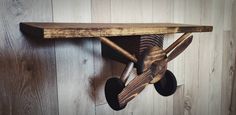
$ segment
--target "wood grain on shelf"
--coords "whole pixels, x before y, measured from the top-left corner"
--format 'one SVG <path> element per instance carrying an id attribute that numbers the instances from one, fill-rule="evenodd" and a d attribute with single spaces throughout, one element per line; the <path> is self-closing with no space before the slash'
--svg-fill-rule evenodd
<path id="1" fill-rule="evenodd" d="M 87 37 L 114 36 L 123 36 L 140 35 L 161 34 L 185 33 L 188 32 L 211 32 L 213 28 L 212 26 L 194 25 L 183 24 L 165 23 L 51 23 L 29 22 L 22 22 L 24 23 L 20 23 L 20 28 L 22 32 L 29 35 L 47 39 L 50 38 L 72 38 Z"/>

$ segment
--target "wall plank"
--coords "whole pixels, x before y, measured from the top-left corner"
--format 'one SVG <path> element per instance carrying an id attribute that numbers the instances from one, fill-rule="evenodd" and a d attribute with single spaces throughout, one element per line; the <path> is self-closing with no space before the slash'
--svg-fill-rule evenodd
<path id="1" fill-rule="evenodd" d="M 233 91 L 232 93 L 233 81 L 235 65 L 235 44 L 234 40 L 235 41 L 231 35 L 231 31 L 226 31 L 224 32 L 223 51 L 222 71 L 222 75 L 221 98 L 221 114 L 225 114 L 229 115 L 230 113 L 230 105 L 232 97 L 231 98 Z"/>
<path id="2" fill-rule="evenodd" d="M 203 33 L 199 34 L 199 74 L 198 83 L 199 81 L 198 89 L 197 106 L 198 107 L 197 112 L 199 114 L 208 114 L 209 95 L 209 87 L 210 77 L 212 77 L 214 69 L 213 71 L 214 60 L 213 62 L 214 56 L 215 39 L 212 37 L 212 33 Z M 213 10 L 212 6 L 213 2 L 212 0 L 206 0 L 201 2 L 200 21 L 201 24 L 212 25 L 212 14 Z"/>
<path id="3" fill-rule="evenodd" d="M 184 52 L 175 59 L 174 59 L 172 63 L 173 63 L 173 71 L 177 79 L 178 85 L 179 85 L 174 95 L 173 96 L 173 113 L 177 115 L 183 115 L 184 113 L 184 86 L 185 70 L 185 64 L 186 58 L 185 60 L 186 51 L 184 51 Z M 173 16 L 174 14 L 173 21 L 175 23 L 184 23 L 185 19 L 186 1 L 187 0 L 174 0 L 174 11 Z M 181 36 L 181 34 L 177 34 L 173 36 L 175 37 L 174 38 Z M 188 50 L 190 49 L 185 49 Z"/>
<path id="4" fill-rule="evenodd" d="M 56 41 L 56 50 L 57 72 L 58 92 L 59 114 L 62 115 L 77 115 L 81 114 L 86 115 L 91 115 L 95 114 L 95 103 L 94 90 L 93 85 L 91 81 L 94 75 L 93 65 L 93 44 L 92 40 L 88 39 L 83 39 L 79 40 L 60 40 Z M 68 1 L 62 0 L 53 0 L 53 18 L 55 22 L 91 22 L 91 0 L 66 0 Z"/>
<path id="5" fill-rule="evenodd" d="M 172 22 L 173 22 L 174 16 L 174 1 L 172 0 L 153 0 L 153 22 L 159 23 Z M 154 108 L 153 110 L 155 114 L 166 115 L 173 115 L 173 96 L 165 97 L 164 97 L 157 93 L 155 89 L 153 89 L 153 97 L 154 95 L 153 104 Z M 172 42 L 173 44 L 174 39 L 174 35 L 165 35 L 165 37 L 163 45 L 164 48 L 168 47 Z M 174 61 L 170 61 L 172 62 L 168 63 L 168 69 L 172 71 L 175 75 L 174 68 Z M 176 78 L 178 79 L 177 76 Z"/>
<path id="6" fill-rule="evenodd" d="M 232 87 L 231 98 L 230 103 L 230 107 L 228 108 L 225 109 L 229 109 L 230 112 L 229 115 L 233 115 L 236 114 L 236 58 L 235 56 L 235 61 L 233 71 Z M 234 12 L 236 12 L 236 0 L 233 0 L 232 5 L 232 18 L 231 16 L 232 20 L 231 19 L 232 23 L 231 21 L 232 25 L 232 38 L 234 41 L 235 44 L 236 42 L 236 20 L 235 22 L 236 18 L 236 15 L 233 15 Z M 236 53 L 235 48 L 233 51 Z"/>
<path id="7" fill-rule="evenodd" d="M 111 77 L 112 77 L 111 60 L 107 59 L 102 57 L 101 52 L 101 42 L 98 40 L 93 40 L 94 60 L 94 74 L 93 83 L 95 91 L 94 93 L 96 104 L 96 109 L 95 114 L 98 115 L 113 115 L 113 111 L 109 106 L 106 101 L 105 96 L 104 89 L 106 80 Z M 109 0 L 92 0 L 92 22 L 103 23 L 110 23 L 111 19 L 111 1 Z"/>
<path id="8" fill-rule="evenodd" d="M 185 51 L 182 53 L 171 62 L 173 66 L 172 71 L 175 75 L 178 83 L 176 84 L 180 85 L 183 85 L 184 83 L 185 74 L 184 73 L 185 63 L 184 65 L 185 61 L 185 55 L 186 51 Z M 173 10 L 173 22 L 176 23 L 184 23 L 185 11 L 186 7 L 185 9 L 186 0 L 174 0 L 173 3 L 174 4 L 173 7 L 174 7 Z M 180 34 L 176 34 L 174 35 L 174 39 L 171 39 L 171 43 L 172 42 L 178 38 L 178 37 L 182 35 L 182 33 Z M 185 49 L 188 50 L 190 49 Z"/>
<path id="9" fill-rule="evenodd" d="M 232 22 L 233 8 L 232 10 L 233 6 L 233 1 L 235 0 L 225 0 L 224 7 L 224 30 L 228 31 L 231 30 L 232 30 Z"/>
<path id="10" fill-rule="evenodd" d="M 111 22 L 116 23 L 127 23 L 132 22 L 134 23 L 141 22 L 141 12 L 139 12 L 141 8 L 141 3 L 140 5 L 141 0 L 111 0 Z"/>
<path id="11" fill-rule="evenodd" d="M 13 114 L 39 114 L 62 115 L 66 114 L 113 115 L 128 114 L 132 115 L 151 114 L 165 114 L 171 115 L 176 114 L 195 115 L 199 114 L 206 115 L 213 115 L 228 114 L 235 115 L 236 111 L 235 86 L 235 53 L 236 34 L 235 23 L 235 0 L 66 0 L 51 0 L 32 1 L 2 0 L 0 3 L 0 13 L 2 17 L 0 19 L 0 41 L 0 115 Z M 130 102 L 124 110 L 116 112 L 111 109 L 106 102 L 104 94 L 104 85 L 106 80 L 110 77 L 120 75 L 126 65 L 101 57 L 101 45 L 100 41 L 92 39 L 80 40 L 56 40 L 54 52 L 54 41 L 31 40 L 33 39 L 24 36 L 19 32 L 18 23 L 21 21 L 52 21 L 52 19 L 56 22 L 100 22 L 113 23 L 118 22 L 122 23 L 167 22 L 171 22 L 195 24 L 205 24 L 214 26 L 213 33 L 194 34 L 194 40 L 188 49 L 174 60 L 168 64 L 168 68 L 174 73 L 177 79 L 179 87 L 174 95 L 169 97 L 161 97 L 150 84 L 140 95 Z M 165 36 L 164 48 L 174 41 L 180 34 Z"/>
<path id="12" fill-rule="evenodd" d="M 34 38 L 23 36 L 19 30 L 19 22 L 24 21 L 52 21 L 51 0 L 43 0 L 37 1 L 27 0 L 21 1 L 0 0 L 0 16 L 1 14 L 0 23 L 0 115 L 58 115 L 57 91 L 56 72 L 56 67 L 54 45 L 54 41 L 47 41 L 37 40 Z"/>
<path id="13" fill-rule="evenodd" d="M 235 76 L 236 70 L 235 72 L 236 68 L 234 71 L 233 82 L 232 87 L 233 85 L 232 89 L 231 100 L 230 105 L 230 109 L 229 107 L 230 112 L 229 115 L 235 115 L 236 113 L 236 97 L 235 99 L 236 95 L 236 83 L 235 85 L 236 81 L 236 76 L 235 78 L 236 74 Z"/>
<path id="14" fill-rule="evenodd" d="M 185 53 L 185 72 L 184 95 L 185 96 L 184 103 L 185 110 L 184 111 L 185 115 L 188 115 L 207 114 L 207 102 L 201 102 L 201 103 L 198 101 L 199 97 L 199 90 L 198 88 L 200 84 L 199 81 L 200 77 L 199 79 L 199 34 L 193 34 L 194 36 L 194 38 L 191 44 L 188 48 Z M 186 0 L 185 18 L 185 23 L 200 24 L 201 8 L 200 0 Z"/>
<path id="15" fill-rule="evenodd" d="M 96 115 L 113 115 L 114 113 L 112 112 L 114 112 L 110 107 L 108 104 L 105 104 L 101 105 L 97 105 L 96 108 Z"/>
<path id="16" fill-rule="evenodd" d="M 130 22 L 135 23 L 152 22 L 152 0 L 111 0 L 111 22 L 113 23 L 120 22 L 124 23 L 128 23 Z M 146 87 L 144 91 L 129 103 L 128 104 L 124 110 L 118 112 L 114 112 L 115 115 L 121 115 L 125 114 L 130 115 L 134 114 L 137 115 L 149 114 L 153 114 L 153 90 L 153 86 L 151 85 L 147 87 Z M 116 62 L 112 62 L 112 67 L 113 75 L 120 75 L 122 72 L 125 65 Z M 134 75 L 129 77 L 133 78 L 135 77 L 135 73 Z M 132 70 L 135 71 L 137 70 Z"/>
<path id="17" fill-rule="evenodd" d="M 178 86 L 176 92 L 174 93 L 173 100 L 173 111 L 174 115 L 184 115 L 184 86 L 182 85 L 180 86 Z"/>
<path id="18" fill-rule="evenodd" d="M 235 63 L 235 48 L 236 50 L 235 43 L 235 38 L 233 37 L 232 22 L 231 20 L 233 19 L 232 14 L 233 8 L 232 10 L 233 4 L 233 0 L 227 0 L 225 1 L 224 14 L 224 23 L 223 42 L 223 48 L 222 73 L 222 77 L 221 96 L 221 114 L 225 114 L 229 115 L 231 111 L 230 107 L 231 105 L 233 89 L 233 84 L 234 80 L 233 79 L 234 75 Z"/>
<path id="19" fill-rule="evenodd" d="M 222 77 L 222 66 L 223 48 L 223 37 L 224 17 L 221 15 L 224 14 L 224 2 L 226 1 L 218 0 L 214 0 L 212 4 L 213 4 L 213 13 L 212 11 L 213 19 L 213 23 L 214 29 L 212 35 L 213 33 L 213 38 L 215 39 L 214 54 L 214 59 L 213 57 L 214 62 L 212 66 L 213 66 L 212 72 L 212 76 L 210 76 L 209 83 L 209 95 L 208 100 L 210 100 L 209 103 L 208 114 L 212 114 L 219 115 L 221 114 L 221 91 L 222 81 L 221 83 Z"/>
<path id="20" fill-rule="evenodd" d="M 53 13 L 54 21 L 59 22 L 91 22 L 91 0 L 52 0 L 53 4 Z"/>
<path id="21" fill-rule="evenodd" d="M 104 86 L 107 79 L 112 76 L 110 60 L 108 59 L 103 58 L 101 54 L 101 42 L 98 40 L 93 40 L 94 60 L 94 78 L 93 78 L 95 93 L 96 101 L 96 105 L 98 105 L 105 104 L 106 102 L 104 92 Z M 109 23 L 110 21 L 110 0 L 92 0 L 92 22 L 103 23 Z"/>

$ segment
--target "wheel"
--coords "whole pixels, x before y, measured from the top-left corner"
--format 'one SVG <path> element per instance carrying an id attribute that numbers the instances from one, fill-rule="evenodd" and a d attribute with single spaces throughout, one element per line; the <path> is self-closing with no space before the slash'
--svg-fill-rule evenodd
<path id="1" fill-rule="evenodd" d="M 105 86 L 105 96 L 108 103 L 111 108 L 117 111 L 122 109 L 125 108 L 126 105 L 122 106 L 120 106 L 118 99 L 118 94 L 124 89 L 125 85 L 122 81 L 121 79 L 115 78 L 111 78 L 107 80 Z"/>
<path id="2" fill-rule="evenodd" d="M 174 75 L 171 71 L 167 70 L 161 80 L 156 83 L 154 83 L 154 86 L 156 90 L 160 95 L 165 96 L 169 96 L 175 93 L 177 87 L 177 83 L 176 79 Z"/>

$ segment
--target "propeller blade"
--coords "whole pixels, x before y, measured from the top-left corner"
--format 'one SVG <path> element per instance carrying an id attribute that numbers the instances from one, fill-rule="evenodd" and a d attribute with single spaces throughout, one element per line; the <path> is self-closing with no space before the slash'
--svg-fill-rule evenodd
<path id="1" fill-rule="evenodd" d="M 192 34 L 190 33 L 185 33 L 180 37 L 173 43 L 167 48 L 165 50 L 166 54 L 168 54 L 170 52 L 184 40 L 190 35 Z"/>
<path id="2" fill-rule="evenodd" d="M 168 56 L 167 59 L 168 57 L 168 62 L 174 59 L 175 58 L 187 48 L 190 44 L 192 41 L 193 37 L 191 34 L 191 36 L 187 38 L 179 44 L 178 45 L 171 53 L 172 54 L 168 55 Z"/>

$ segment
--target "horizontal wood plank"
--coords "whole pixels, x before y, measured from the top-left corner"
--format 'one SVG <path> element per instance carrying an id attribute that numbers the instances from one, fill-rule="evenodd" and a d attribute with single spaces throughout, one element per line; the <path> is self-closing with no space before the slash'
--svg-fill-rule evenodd
<path id="1" fill-rule="evenodd" d="M 27 35 L 35 36 L 36 37 L 48 39 L 61 38 L 70 38 L 91 37 L 98 37 L 103 36 L 107 37 L 112 36 L 125 36 L 140 35 L 161 34 L 172 34 L 176 33 L 197 32 L 210 32 L 213 30 L 213 26 L 193 25 L 184 24 L 162 23 L 52 23 L 22 22 L 24 23 L 20 23 L 20 27 L 21 31 Z"/>

